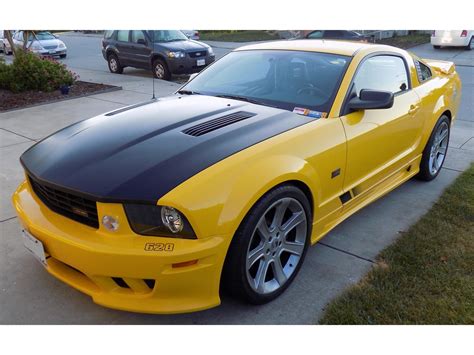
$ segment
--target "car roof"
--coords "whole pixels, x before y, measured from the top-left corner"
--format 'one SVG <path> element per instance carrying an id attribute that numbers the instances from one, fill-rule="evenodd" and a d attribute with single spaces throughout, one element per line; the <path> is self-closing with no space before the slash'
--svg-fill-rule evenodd
<path id="1" fill-rule="evenodd" d="M 349 56 L 354 56 L 359 51 L 365 49 L 374 49 L 376 48 L 381 50 L 390 51 L 394 49 L 393 47 L 362 42 L 335 40 L 311 39 L 305 39 L 301 40 L 292 40 L 274 41 L 248 45 L 236 49 L 236 51 L 251 50 L 283 50 L 306 51 L 310 51 L 335 54 Z"/>

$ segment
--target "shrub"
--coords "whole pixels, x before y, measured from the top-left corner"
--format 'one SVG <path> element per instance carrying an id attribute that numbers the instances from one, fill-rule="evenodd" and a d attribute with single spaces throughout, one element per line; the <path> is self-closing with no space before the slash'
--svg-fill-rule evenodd
<path id="1" fill-rule="evenodd" d="M 5 64 L 3 58 L 0 58 L 0 89 L 9 89 L 9 85 L 13 80 L 12 66 L 10 65 Z"/>
<path id="2" fill-rule="evenodd" d="M 53 59 L 44 57 L 40 57 L 31 52 L 17 51 L 14 61 L 11 65 L 0 65 L 0 87 L 16 92 L 21 92 L 29 90 L 35 90 L 48 92 L 58 89 L 63 85 L 71 85 L 77 80 L 78 76 L 66 68 L 64 64 L 58 62 Z"/>

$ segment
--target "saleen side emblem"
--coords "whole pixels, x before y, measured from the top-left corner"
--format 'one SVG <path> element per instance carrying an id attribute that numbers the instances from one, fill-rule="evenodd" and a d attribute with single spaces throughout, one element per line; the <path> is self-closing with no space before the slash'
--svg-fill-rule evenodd
<path id="1" fill-rule="evenodd" d="M 331 178 L 334 178 L 340 175 L 340 168 L 339 168 L 335 170 L 331 173 Z"/>
<path id="2" fill-rule="evenodd" d="M 72 212 L 76 214 L 84 217 L 88 217 L 88 213 L 86 211 L 76 207 L 72 207 Z"/>
<path id="3" fill-rule="evenodd" d="M 174 247 L 174 244 L 172 243 L 146 243 L 144 249 L 146 251 L 173 251 Z"/>

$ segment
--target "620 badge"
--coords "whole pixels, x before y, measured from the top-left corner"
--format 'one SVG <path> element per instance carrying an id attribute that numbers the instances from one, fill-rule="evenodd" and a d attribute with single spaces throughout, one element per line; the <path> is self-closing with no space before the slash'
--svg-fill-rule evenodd
<path id="1" fill-rule="evenodd" d="M 173 251 L 174 247 L 174 244 L 172 243 L 146 243 L 144 247 L 144 250 L 147 251 Z"/>

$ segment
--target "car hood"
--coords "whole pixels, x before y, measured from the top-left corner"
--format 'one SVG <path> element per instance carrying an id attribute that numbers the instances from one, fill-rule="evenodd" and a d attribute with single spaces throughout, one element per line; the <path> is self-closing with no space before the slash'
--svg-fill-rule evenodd
<path id="1" fill-rule="evenodd" d="M 300 115 L 284 110 L 232 100 L 201 95 L 183 96 L 174 95 L 170 97 L 122 109 L 79 122 L 53 134 L 32 147 L 21 156 L 21 161 L 28 175 L 46 184 L 52 184 L 56 188 L 82 195 L 103 202 L 131 202 L 154 203 L 172 189 L 199 172 L 227 157 L 262 141 L 312 121 L 314 118 Z M 204 128 L 216 127 L 216 122 L 221 122 L 220 117 L 243 113 L 251 116 L 198 136 L 182 132 L 204 122 Z M 229 122 L 227 117 L 223 122 Z"/>
<path id="2" fill-rule="evenodd" d="M 206 44 L 198 41 L 190 40 L 186 40 L 182 41 L 162 42 L 155 44 L 155 47 L 163 47 L 171 51 L 184 51 L 189 52 L 202 50 L 206 50 L 210 47 Z"/>
<path id="3" fill-rule="evenodd" d="M 39 42 L 43 47 L 46 46 L 58 46 L 58 45 L 63 42 L 57 39 L 52 39 L 48 40 L 36 40 L 32 42 L 34 43 L 38 43 Z"/>

